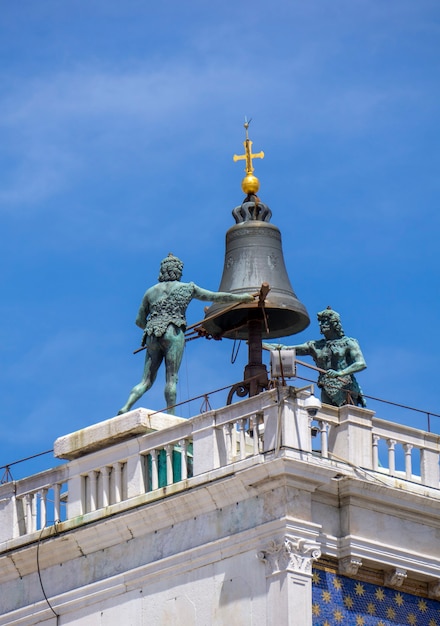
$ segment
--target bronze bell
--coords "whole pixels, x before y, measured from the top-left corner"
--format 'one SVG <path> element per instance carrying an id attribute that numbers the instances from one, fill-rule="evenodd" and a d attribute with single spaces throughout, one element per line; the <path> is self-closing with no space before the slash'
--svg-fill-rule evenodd
<path id="1" fill-rule="evenodd" d="M 292 288 L 285 266 L 279 229 L 270 222 L 271 210 L 258 199 L 259 179 L 253 174 L 252 158 L 264 158 L 264 152 L 254 154 L 248 134 L 249 122 L 245 119 L 246 138 L 244 144 L 245 152 L 241 155 L 234 155 L 233 161 L 244 160 L 246 175 L 242 182 L 242 189 L 246 196 L 242 204 L 232 211 L 236 224 L 226 233 L 226 250 L 223 274 L 219 290 L 238 294 L 251 293 L 259 296 L 257 301 L 227 307 L 221 304 L 213 304 L 206 312 L 203 324 L 204 332 L 213 336 L 248 340 L 248 363 L 245 367 L 243 380 L 232 387 L 229 393 L 227 403 L 231 404 L 234 393 L 240 397 L 256 395 L 269 387 L 268 373 L 262 361 L 262 340 L 295 334 L 306 328 L 310 322 L 308 314 L 304 306 L 297 298 Z"/>
<path id="2" fill-rule="evenodd" d="M 203 326 L 209 334 L 234 339 L 249 339 L 249 322 L 261 320 L 262 326 L 262 339 L 270 339 L 294 334 L 303 330 L 309 325 L 310 321 L 306 308 L 298 299 L 291 285 L 286 269 L 282 249 L 281 234 L 278 228 L 269 222 L 271 215 L 270 209 L 255 196 L 249 194 L 242 205 L 233 210 L 233 215 L 237 223 L 229 229 L 226 235 L 226 249 L 223 273 L 218 291 L 236 293 L 254 293 L 259 291 L 262 283 L 269 283 L 270 290 L 262 308 L 258 301 L 242 304 L 221 314 L 222 309 L 231 309 L 223 304 L 213 304 L 206 312 L 205 318 L 215 317 L 204 322 Z"/>

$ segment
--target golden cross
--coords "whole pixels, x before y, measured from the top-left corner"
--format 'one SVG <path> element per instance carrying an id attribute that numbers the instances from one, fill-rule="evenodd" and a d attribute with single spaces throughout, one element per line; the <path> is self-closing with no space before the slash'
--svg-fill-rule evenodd
<path id="1" fill-rule="evenodd" d="M 246 131 L 246 138 L 243 144 L 245 149 L 245 155 L 235 155 L 234 153 L 233 160 L 235 162 L 241 160 L 245 160 L 246 164 L 245 171 L 247 175 L 252 174 L 254 170 L 252 163 L 252 158 L 264 158 L 264 152 L 262 151 L 258 153 L 252 154 L 252 142 L 248 136 L 248 130 L 250 122 L 246 120 L 244 124 L 244 127 Z"/>

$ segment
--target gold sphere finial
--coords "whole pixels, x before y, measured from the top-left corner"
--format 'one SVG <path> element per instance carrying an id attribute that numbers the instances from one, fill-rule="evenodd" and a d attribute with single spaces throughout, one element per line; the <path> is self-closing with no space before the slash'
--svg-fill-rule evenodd
<path id="1" fill-rule="evenodd" d="M 260 183 L 258 178 L 252 174 L 248 174 L 243 178 L 241 186 L 243 191 L 246 195 L 255 194 L 257 193 L 260 187 Z"/>
<path id="2" fill-rule="evenodd" d="M 234 155 L 233 158 L 234 162 L 241 160 L 245 160 L 246 164 L 245 170 L 246 174 L 245 178 L 242 181 L 242 189 L 245 194 L 256 194 L 259 189 L 260 185 L 258 178 L 253 175 L 254 170 L 252 162 L 252 158 L 264 158 L 264 152 L 262 151 L 258 153 L 252 153 L 252 142 L 248 136 L 248 130 L 251 120 L 248 121 L 246 117 L 245 118 L 244 126 L 246 134 L 245 140 L 243 144 L 245 149 L 245 154 L 241 155 Z"/>

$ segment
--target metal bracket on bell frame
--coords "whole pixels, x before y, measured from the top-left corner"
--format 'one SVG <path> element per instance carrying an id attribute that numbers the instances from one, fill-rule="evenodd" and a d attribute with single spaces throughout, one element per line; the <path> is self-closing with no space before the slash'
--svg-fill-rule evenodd
<path id="1" fill-rule="evenodd" d="M 248 395 L 252 397 L 269 388 L 269 382 L 268 373 L 266 367 L 262 361 L 262 325 L 264 322 L 265 331 L 269 333 L 268 323 L 264 307 L 264 303 L 270 288 L 269 283 L 262 283 L 259 293 L 259 300 L 258 304 L 262 311 L 262 319 L 251 319 L 247 321 L 248 335 L 248 363 L 245 367 L 244 374 L 244 380 L 237 383 L 230 389 L 227 400 L 227 405 L 231 405 L 234 394 L 241 398 Z"/>

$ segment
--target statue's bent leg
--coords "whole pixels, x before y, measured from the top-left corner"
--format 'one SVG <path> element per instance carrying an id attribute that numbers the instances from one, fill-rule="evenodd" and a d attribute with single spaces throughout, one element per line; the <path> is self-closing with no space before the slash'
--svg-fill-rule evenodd
<path id="1" fill-rule="evenodd" d="M 175 413 L 174 405 L 176 404 L 178 373 L 182 359 L 185 343 L 184 333 L 182 329 L 170 324 L 162 340 L 165 352 L 166 375 L 165 398 L 168 409 L 168 413 L 174 415 Z"/>
<path id="2" fill-rule="evenodd" d="M 156 338 L 149 338 L 147 346 L 143 376 L 141 382 L 134 386 L 131 391 L 128 399 L 125 405 L 120 410 L 117 414 L 122 414 L 130 410 L 137 400 L 139 400 L 143 394 L 151 388 L 156 378 L 159 367 L 163 359 L 163 352 Z"/>

